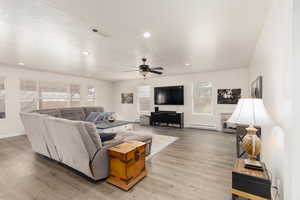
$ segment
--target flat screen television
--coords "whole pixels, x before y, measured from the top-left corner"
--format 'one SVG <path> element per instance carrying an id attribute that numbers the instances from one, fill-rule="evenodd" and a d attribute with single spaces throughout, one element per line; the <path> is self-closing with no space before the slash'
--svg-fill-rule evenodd
<path id="1" fill-rule="evenodd" d="M 184 86 L 169 86 L 167 87 L 155 87 L 154 90 L 154 99 L 155 105 L 184 105 Z"/>

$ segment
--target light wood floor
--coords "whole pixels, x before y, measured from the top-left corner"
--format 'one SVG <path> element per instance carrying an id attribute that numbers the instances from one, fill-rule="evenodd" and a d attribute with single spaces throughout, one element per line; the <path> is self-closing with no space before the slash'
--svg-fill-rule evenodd
<path id="1" fill-rule="evenodd" d="M 82 200 L 172 200 L 228 200 L 232 198 L 229 192 L 231 185 L 231 169 L 234 163 L 235 151 L 235 137 L 232 135 L 210 131 L 206 131 L 193 129 L 154 128 L 154 133 L 179 137 L 181 138 L 146 162 L 149 174 L 145 179 L 128 192 L 122 191 L 104 182 L 92 183 L 65 167 L 54 162 L 35 155 L 31 150 L 28 140 L 25 136 L 19 136 L 0 140 L 0 200 Z"/>

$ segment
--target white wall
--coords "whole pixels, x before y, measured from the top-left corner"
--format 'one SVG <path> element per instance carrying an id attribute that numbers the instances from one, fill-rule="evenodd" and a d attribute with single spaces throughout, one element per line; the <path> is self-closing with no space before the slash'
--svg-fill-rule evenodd
<path id="1" fill-rule="evenodd" d="M 293 94 L 291 78 L 292 73 L 291 68 L 292 36 L 292 0 L 273 0 L 270 13 L 265 22 L 264 28 L 258 41 L 250 67 L 250 82 L 254 80 L 258 75 L 263 75 L 263 97 L 264 103 L 268 111 L 275 123 L 274 127 L 263 127 L 262 134 L 262 158 L 266 163 L 272 175 L 274 185 L 280 184 L 280 199 L 295 200 L 300 198 L 295 198 L 291 191 L 291 183 L 289 178 L 289 161 L 288 156 L 290 153 L 289 148 L 289 144 L 292 134 L 290 130 L 292 118 L 292 98 Z"/>
<path id="2" fill-rule="evenodd" d="M 214 72 L 193 74 L 177 76 L 161 77 L 146 79 L 130 80 L 115 82 L 113 84 L 113 88 L 114 94 L 113 98 L 114 104 L 114 109 L 119 119 L 131 120 L 135 120 L 139 118 L 137 106 L 137 87 L 144 85 L 151 85 L 152 87 L 161 86 L 184 85 L 184 106 L 159 106 L 161 110 L 175 110 L 179 112 L 184 112 L 185 118 L 185 126 L 208 126 L 220 129 L 220 113 L 225 112 L 233 112 L 235 105 L 217 105 L 217 89 L 236 88 L 242 88 L 242 96 L 248 96 L 248 91 L 249 79 L 248 69 L 242 68 L 240 69 L 235 69 L 223 71 L 218 71 Z M 211 81 L 214 88 L 213 92 L 214 101 L 213 110 L 213 115 L 192 115 L 192 84 L 198 81 L 204 81 L 202 82 Z M 134 93 L 134 104 L 121 104 L 121 93 L 130 93 Z M 154 99 L 152 93 L 152 104 Z M 154 104 L 153 109 L 154 111 Z"/>
<path id="3" fill-rule="evenodd" d="M 30 70 L 26 70 L 13 68 L 0 64 L 0 76 L 4 76 L 6 79 L 6 119 L 0 119 L 0 138 L 12 136 L 19 135 L 23 133 L 23 128 L 21 122 L 19 118 L 20 107 L 19 94 L 19 79 L 25 79 L 43 81 L 80 84 L 81 86 L 82 103 L 84 106 L 86 102 L 87 90 L 87 86 L 92 85 L 96 87 L 97 100 L 96 105 L 104 106 L 105 110 L 112 110 L 111 94 L 112 96 L 112 83 L 110 82 L 95 80 L 72 76 L 61 75 L 53 73 L 41 72 Z"/>
<path id="4" fill-rule="evenodd" d="M 299 160 L 300 150 L 299 146 L 300 136 L 299 132 L 300 128 L 300 91 L 299 93 L 300 79 L 299 77 L 300 73 L 300 4 L 299 0 L 294 0 L 293 3 L 293 53 L 292 74 L 291 79 L 293 84 L 291 89 L 293 92 L 293 105 L 292 112 L 293 110 L 292 116 L 290 132 L 289 136 L 290 136 L 288 147 L 288 151 L 291 152 L 289 156 L 289 178 L 291 179 L 290 183 L 292 184 L 290 191 L 292 195 L 290 199 L 300 199 L 300 192 L 299 188 L 300 172 L 299 170 L 300 166 L 300 158 Z"/>

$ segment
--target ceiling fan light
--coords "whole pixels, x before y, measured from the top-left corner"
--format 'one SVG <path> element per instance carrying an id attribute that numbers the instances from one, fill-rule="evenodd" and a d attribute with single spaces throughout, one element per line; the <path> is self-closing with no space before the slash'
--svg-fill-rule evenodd
<path id="1" fill-rule="evenodd" d="M 149 73 L 146 71 L 140 71 L 140 74 L 144 76 L 144 77 Z"/>
<path id="2" fill-rule="evenodd" d="M 87 51 L 83 51 L 82 54 L 86 56 L 90 55 L 89 54 L 89 52 Z"/>
<path id="3" fill-rule="evenodd" d="M 146 31 L 143 35 L 145 39 L 146 38 L 147 39 L 151 37 L 151 33 L 147 32 Z"/>

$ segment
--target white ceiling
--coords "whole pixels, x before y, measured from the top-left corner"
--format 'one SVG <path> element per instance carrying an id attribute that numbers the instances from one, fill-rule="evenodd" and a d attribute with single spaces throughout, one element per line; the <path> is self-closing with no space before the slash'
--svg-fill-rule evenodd
<path id="1" fill-rule="evenodd" d="M 128 73 L 120 72 L 141 64 L 141 57 L 147 57 L 150 65 L 165 67 L 165 75 L 212 71 L 231 68 L 248 67 L 249 62 L 271 0 L 91 0 L 87 1 L 77 0 L 0 0 L 0 63 L 17 66 L 20 61 L 26 64 L 21 68 L 27 68 L 83 76 L 90 76 L 97 79 L 114 80 L 141 78 L 136 72 Z M 91 31 L 94 26 L 98 27 L 109 36 L 104 37 Z M 142 34 L 146 31 L 151 32 L 152 38 L 144 39 Z M 86 50 L 90 53 L 87 57 L 81 53 Z M 190 63 L 191 67 L 186 67 L 184 63 Z"/>

